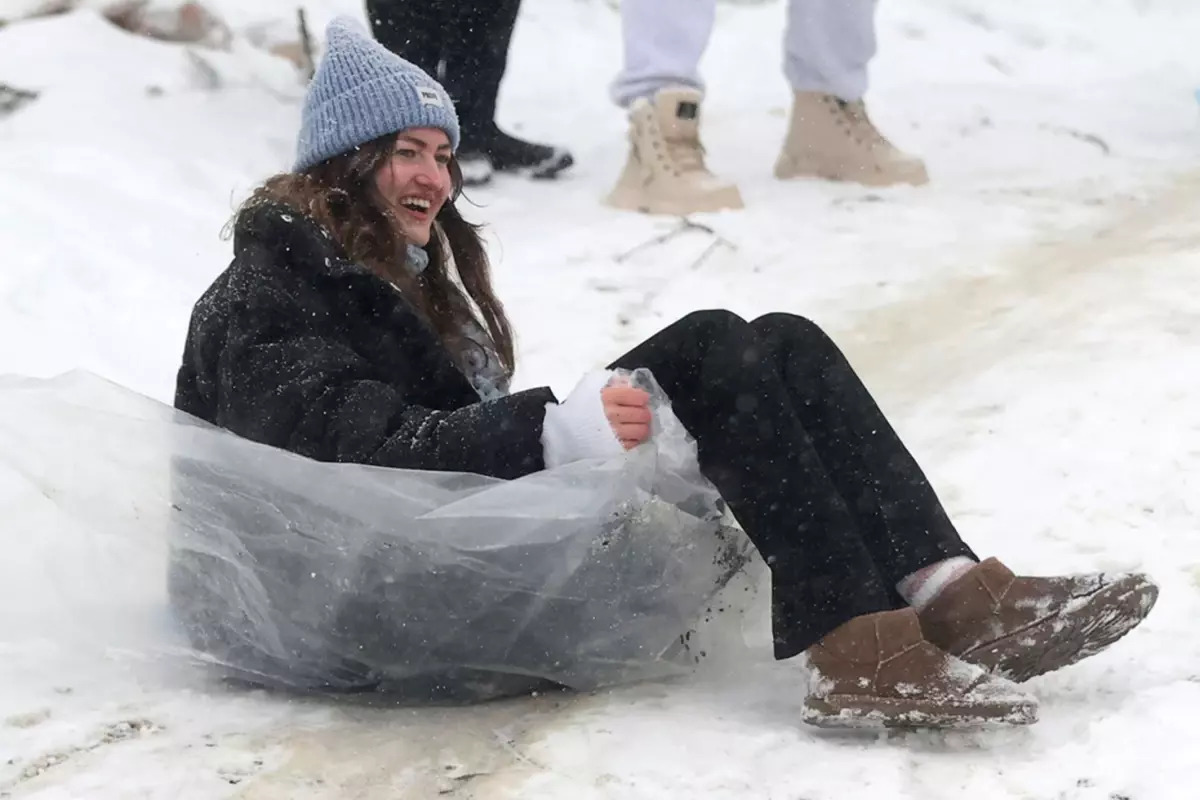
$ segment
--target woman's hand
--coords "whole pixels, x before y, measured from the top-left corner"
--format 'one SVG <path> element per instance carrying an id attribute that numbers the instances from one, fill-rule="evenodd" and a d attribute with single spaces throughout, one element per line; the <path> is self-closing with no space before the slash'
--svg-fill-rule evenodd
<path id="1" fill-rule="evenodd" d="M 632 449 L 650 439 L 650 428 L 652 413 L 649 407 L 650 395 L 646 391 L 632 387 L 626 378 L 616 377 L 609 385 L 600 392 L 605 414 L 616 436 L 626 450 Z"/>

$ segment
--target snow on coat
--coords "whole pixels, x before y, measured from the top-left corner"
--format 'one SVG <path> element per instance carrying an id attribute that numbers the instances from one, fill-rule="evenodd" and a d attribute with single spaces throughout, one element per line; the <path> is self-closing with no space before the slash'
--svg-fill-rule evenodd
<path id="1" fill-rule="evenodd" d="M 341 247 L 316 222 L 281 205 L 266 204 L 243 216 L 234 230 L 234 260 L 203 295 L 194 307 L 176 388 L 175 407 L 247 438 L 323 461 L 349 462 L 400 468 L 468 472 L 509 479 L 543 470 L 542 427 L 546 404 L 557 400 L 548 388 L 531 389 L 484 403 L 427 320 L 407 301 L 365 267 L 349 260 Z"/>

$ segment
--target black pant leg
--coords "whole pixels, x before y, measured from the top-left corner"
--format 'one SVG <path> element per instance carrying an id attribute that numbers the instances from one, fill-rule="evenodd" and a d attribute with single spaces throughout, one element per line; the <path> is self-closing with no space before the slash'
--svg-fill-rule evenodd
<path id="1" fill-rule="evenodd" d="M 774 366 L 790 396 L 792 407 L 808 435 L 829 476 L 854 518 L 860 537 L 872 555 L 876 567 L 890 586 L 923 567 L 952 556 L 975 557 L 954 527 L 927 478 L 837 345 L 811 320 L 788 314 L 771 314 L 750 323 L 763 349 L 753 357 Z"/>
<path id="2" fill-rule="evenodd" d="M 439 65 L 446 57 L 449 45 L 457 35 L 457 19 L 460 6 L 464 5 L 466 0 L 366 0 L 367 16 L 374 36 L 383 46 L 418 66 L 436 79 L 441 80 Z"/>
<path id="3" fill-rule="evenodd" d="M 521 0 L 456 0 L 457 12 L 456 28 L 447 40 L 443 83 L 456 104 L 462 131 L 463 151 L 486 151 L 494 128 L 498 94 L 506 70 L 509 47 Z"/>
<path id="4" fill-rule="evenodd" d="M 818 639 L 855 616 L 894 608 L 893 589 L 879 572 L 850 512 L 794 408 L 791 396 L 775 365 L 762 358 L 766 350 L 750 324 L 729 312 L 692 313 L 615 361 L 613 368 L 649 368 L 671 398 L 676 415 L 696 439 L 701 470 L 715 484 L 771 569 L 776 658 L 788 658 L 806 649 Z"/>

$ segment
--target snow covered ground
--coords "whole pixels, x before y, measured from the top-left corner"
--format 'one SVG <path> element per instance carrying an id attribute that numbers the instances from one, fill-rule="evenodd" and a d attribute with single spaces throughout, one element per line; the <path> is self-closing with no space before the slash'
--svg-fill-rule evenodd
<path id="1" fill-rule="evenodd" d="M 1163 595 L 1149 621 L 1106 654 L 1031 684 L 1044 702 L 1040 725 L 1002 734 L 828 737 L 797 724 L 802 685 L 792 666 L 767 663 L 719 665 L 693 680 L 573 697 L 542 697 L 481 707 L 421 710 L 323 704 L 228 691 L 105 646 L 114 632 L 88 622 L 113 616 L 104 596 L 80 600 L 82 555 L 71 565 L 40 563 L 61 528 L 83 529 L 0 465 L 0 512 L 6 535 L 0 570 L 0 798 L 559 798 L 944 798 L 1093 800 L 1193 798 L 1200 761 L 1200 536 L 1200 421 L 1195 400 L 1200 349 L 1200 114 L 1192 94 L 1200 82 L 1200 10 L 1187 0 L 895 1 L 883 4 L 871 107 L 884 130 L 930 161 L 931 187 L 881 191 L 814 183 L 779 184 L 769 174 L 785 123 L 787 92 L 778 71 L 782 5 L 725 6 L 705 65 L 711 86 L 704 133 L 714 169 L 741 182 L 748 210 L 697 218 L 716 232 L 675 231 L 676 223 L 613 212 L 598 205 L 624 158 L 623 120 L 604 95 L 619 56 L 617 15 L 601 0 L 526 0 L 500 115 L 515 130 L 573 146 L 580 166 L 554 185 L 508 180 L 472 194 L 471 215 L 490 224 L 499 283 L 521 335 L 521 381 L 569 389 L 575 378 L 687 310 L 724 305 L 748 316 L 773 309 L 808 314 L 836 334 L 935 481 L 969 542 L 1028 571 L 1138 567 L 1158 577 Z M 136 39 L 86 12 L 0 28 L 0 82 L 42 92 L 38 100 L 0 123 L 0 373 L 46 376 L 80 366 L 168 402 L 191 303 L 229 258 L 217 232 L 254 181 L 289 164 L 301 90 L 288 65 L 247 47 L 196 58 L 180 47 Z M 240 30 L 289 24 L 293 3 L 215 3 Z M 308 3 L 314 26 L 356 2 Z M 90 567 L 120 574 L 101 557 Z"/>

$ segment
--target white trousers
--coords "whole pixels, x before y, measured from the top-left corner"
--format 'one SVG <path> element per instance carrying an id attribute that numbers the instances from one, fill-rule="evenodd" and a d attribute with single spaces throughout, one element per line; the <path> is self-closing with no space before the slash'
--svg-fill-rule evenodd
<path id="1" fill-rule="evenodd" d="M 787 20 L 783 38 L 783 70 L 793 90 L 825 92 L 850 101 L 858 100 L 867 92 L 867 66 L 876 51 L 874 20 L 876 0 L 788 0 Z M 666 86 L 681 85 L 704 90 L 698 67 L 714 27 L 717 0 L 621 0 L 624 67 L 612 86 L 612 98 L 618 105 L 627 106 L 640 97 L 649 97 Z"/>

